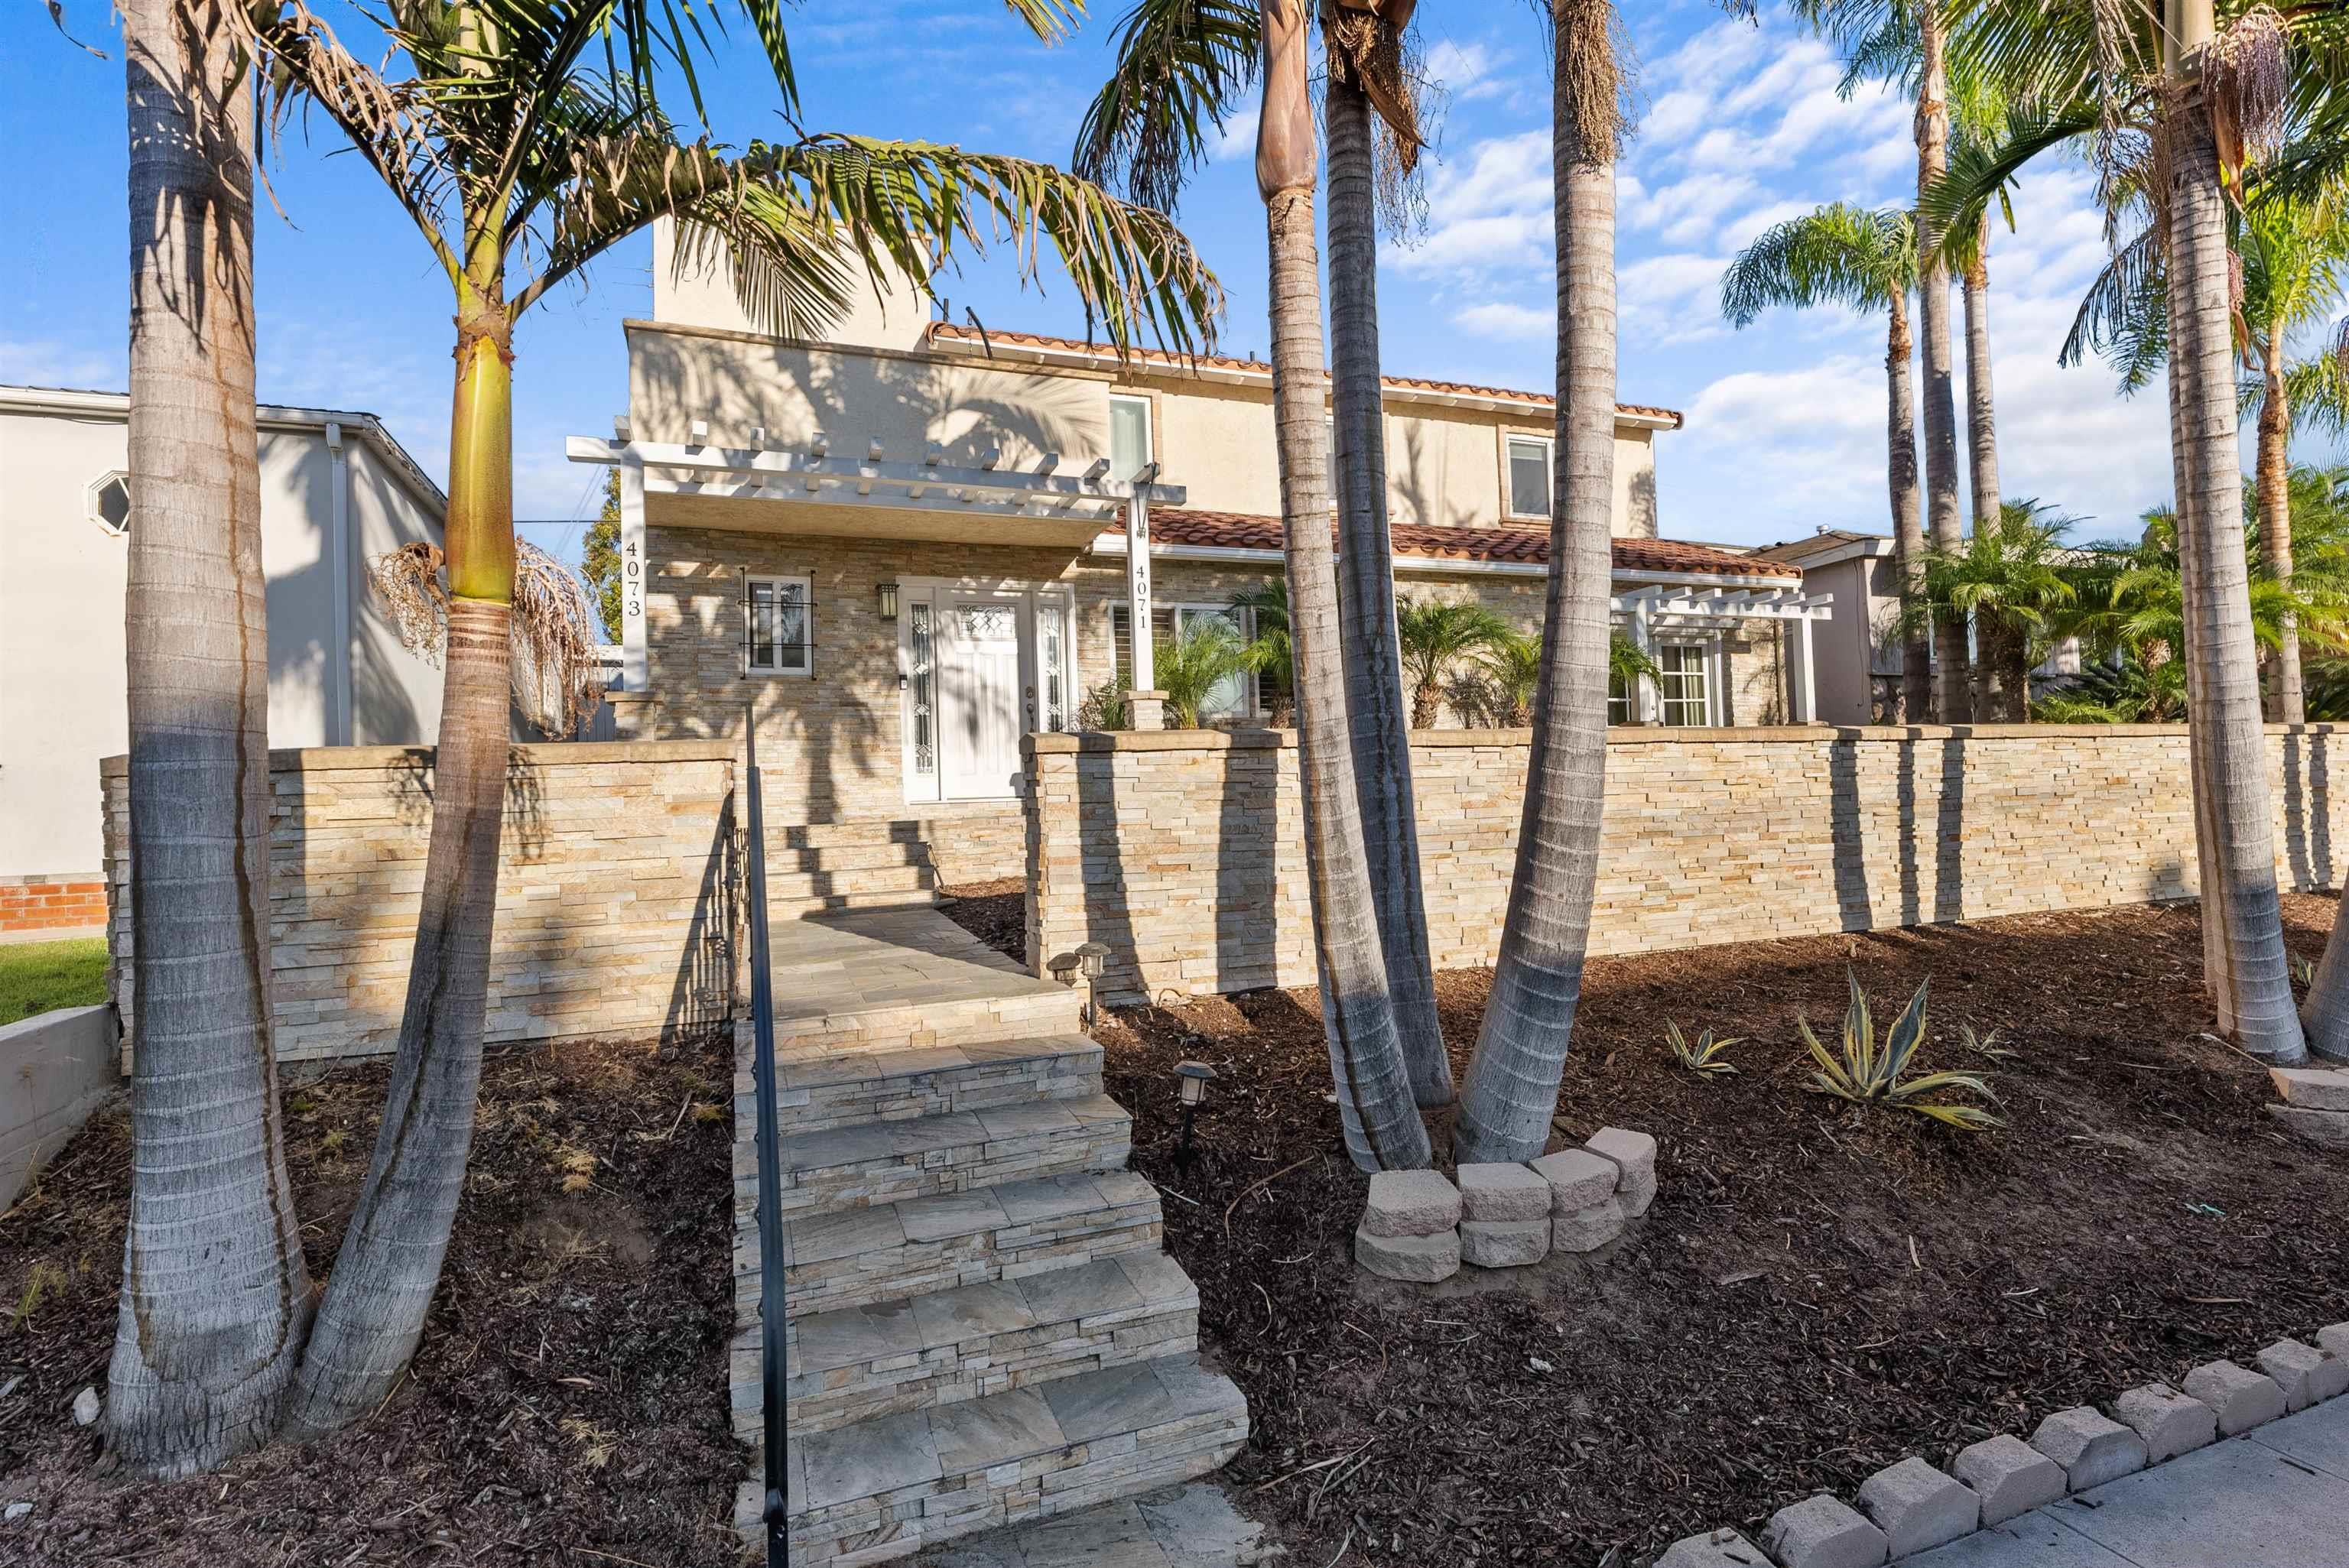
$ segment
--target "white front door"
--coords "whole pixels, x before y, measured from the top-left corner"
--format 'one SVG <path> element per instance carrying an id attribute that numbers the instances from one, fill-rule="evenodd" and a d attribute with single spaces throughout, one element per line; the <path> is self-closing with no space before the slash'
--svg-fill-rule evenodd
<path id="1" fill-rule="evenodd" d="M 941 793 L 948 799 L 1014 797 L 1021 769 L 1020 739 L 1026 726 L 1022 710 L 1025 594 L 949 593 L 940 593 L 936 665 Z"/>

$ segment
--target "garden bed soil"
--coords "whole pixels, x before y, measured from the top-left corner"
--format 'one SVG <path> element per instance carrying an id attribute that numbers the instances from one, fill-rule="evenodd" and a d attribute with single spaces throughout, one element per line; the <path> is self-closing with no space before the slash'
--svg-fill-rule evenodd
<path id="1" fill-rule="evenodd" d="M 130 1155 L 127 1109 L 119 1099 L 94 1117 L 0 1225 L 0 1501 L 33 1503 L 30 1515 L 0 1524 L 0 1562 L 87 1568 L 137 1562 L 144 1568 L 358 1568 L 358 1564 L 472 1563 L 711 1568 L 736 1554 L 728 1521 L 743 1460 L 728 1429 L 725 1348 L 731 1324 L 730 1053 L 716 1041 L 667 1046 L 586 1041 L 492 1053 L 484 1072 L 472 1158 L 441 1284 L 413 1369 L 378 1413 L 338 1437 L 304 1449 L 280 1445 L 237 1460 L 217 1473 L 160 1485 L 124 1479 L 68 1412 L 80 1388 L 104 1389 L 117 1311 Z M 383 1061 L 339 1067 L 283 1088 L 287 1151 L 313 1279 L 327 1273 L 364 1175 L 386 1087 Z"/>
<path id="2" fill-rule="evenodd" d="M 1341 1155 L 1318 1007 L 1309 990 L 1120 1011 L 1102 1026 L 1111 1093 L 1134 1113 L 1134 1166 L 1166 1191 L 1167 1244 L 1202 1291 L 1203 1345 L 1248 1396 L 1252 1441 L 1225 1474 L 1246 1511 L 1276 1525 L 1299 1563 L 1632 1564 L 1684 1535 L 1729 1522 L 1753 1534 L 1774 1510 L 1823 1489 L 1850 1496 L 1866 1475 L 1912 1452 L 1945 1463 L 1958 1447 L 2136 1386 L 2349 1317 L 2349 1162 L 2281 1137 L 2261 1108 L 2273 1098 L 2263 1069 L 2209 1036 L 2196 909 L 2174 904 L 1605 958 L 1591 963 L 1557 1111 L 1561 1141 L 1621 1124 L 1659 1137 L 1661 1197 L 1621 1243 L 1472 1293 L 1366 1283 L 1349 1255 L 1368 1182 Z M 1930 975 L 1931 1030 L 1920 1065 L 1991 1072 L 2006 1128 L 1968 1136 L 1909 1113 L 1856 1109 L 1811 1092 L 1796 1018 L 1831 1035 L 1844 1010 L 1847 966 L 1874 1001 L 1879 1032 Z M 1665 1019 L 1735 1037 L 1736 1076 L 1706 1079 L 1677 1067 L 1661 1046 Z M 1456 1072 L 1472 1047 L 1490 973 L 1439 975 L 1440 1010 Z M 1192 1164 L 1180 1161 L 1173 1067 L 1203 1058 L 1219 1074 Z M 2296 954 L 2318 954 L 2335 913 L 2330 898 L 2287 898 L 2287 938 Z M 949 911 L 982 935 L 1017 926 L 974 899 Z M 1964 1052 L 1964 1023 L 2006 1053 Z"/>

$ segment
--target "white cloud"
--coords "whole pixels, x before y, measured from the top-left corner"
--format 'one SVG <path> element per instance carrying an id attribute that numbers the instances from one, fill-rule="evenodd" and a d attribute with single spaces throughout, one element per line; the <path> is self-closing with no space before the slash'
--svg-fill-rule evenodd
<path id="1" fill-rule="evenodd" d="M 52 339 L 12 340 L 0 338 L 0 384 L 21 385 L 77 389 L 119 390 L 127 384 L 127 371 L 120 355 L 96 352 L 85 346 Z"/>
<path id="2" fill-rule="evenodd" d="M 1209 161 L 1219 162 L 1254 156 L 1261 112 L 1260 104 L 1252 103 L 1244 109 L 1226 118 L 1209 151 Z"/>
<path id="3" fill-rule="evenodd" d="M 1456 326 L 1475 335 L 1508 341 L 1555 334 L 1555 308 L 1537 308 L 1499 302 L 1491 302 L 1465 307 L 1454 313 L 1451 319 Z"/>
<path id="4" fill-rule="evenodd" d="M 1430 182 L 1428 232 L 1416 246 L 1391 248 L 1385 260 L 1405 274 L 1422 276 L 1446 274 L 1463 279 L 1497 272 L 1523 273 L 1550 266 L 1552 255 L 1550 139 L 1546 129 L 1475 142 L 1464 160 L 1438 169 Z"/>
<path id="5" fill-rule="evenodd" d="M 1429 78 L 1442 85 L 1456 101 L 1472 101 L 1496 97 L 1506 90 L 1506 83 L 1495 78 L 1495 71 L 1507 58 L 1481 43 L 1461 44 L 1447 39 L 1437 42 L 1427 53 L 1426 70 Z"/>

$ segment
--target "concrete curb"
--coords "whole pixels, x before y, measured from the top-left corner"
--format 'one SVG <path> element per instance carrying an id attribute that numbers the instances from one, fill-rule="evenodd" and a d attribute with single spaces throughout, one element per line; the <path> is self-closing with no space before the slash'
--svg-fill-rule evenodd
<path id="1" fill-rule="evenodd" d="M 1763 1530 L 1761 1548 L 1727 1528 L 1677 1541 L 1655 1559 L 1655 1568 L 1706 1568 L 1733 1563 L 1760 1568 L 1873 1568 L 2002 1523 L 2031 1510 L 2162 1463 L 2349 1392 L 2349 1322 L 2318 1330 L 2314 1346 L 2286 1338 L 2258 1352 L 2259 1372 L 2223 1359 L 2197 1368 L 2183 1379 L 2184 1392 L 2158 1382 L 2124 1391 L 2104 1410 L 2084 1406 L 2048 1414 L 2027 1443 L 2005 1434 L 1971 1445 L 1955 1457 L 1951 1476 L 1913 1455 L 1874 1473 L 1857 1490 L 1863 1513 L 1827 1493 L 1781 1509 Z"/>

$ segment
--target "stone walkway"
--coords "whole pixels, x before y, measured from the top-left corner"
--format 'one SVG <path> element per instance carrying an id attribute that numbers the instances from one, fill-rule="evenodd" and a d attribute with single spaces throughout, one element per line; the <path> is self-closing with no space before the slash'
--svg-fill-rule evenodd
<path id="1" fill-rule="evenodd" d="M 2090 1490 L 1940 1548 L 1899 1560 L 1902 1568 L 2349 1568 L 2349 1398 L 2342 1398 L 2099 1488 Z"/>

